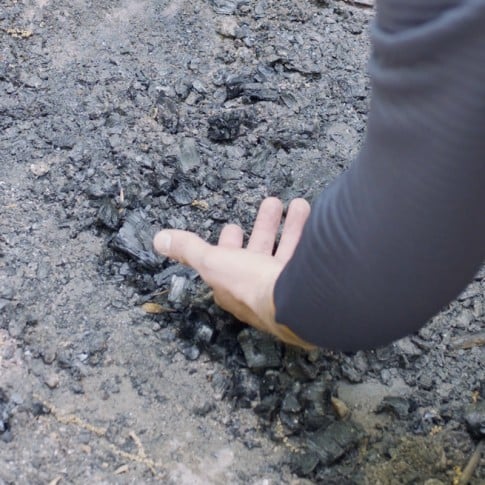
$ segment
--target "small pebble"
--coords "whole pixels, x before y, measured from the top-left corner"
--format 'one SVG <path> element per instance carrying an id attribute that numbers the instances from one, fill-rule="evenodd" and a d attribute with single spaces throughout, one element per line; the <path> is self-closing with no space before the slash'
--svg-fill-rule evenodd
<path id="1" fill-rule="evenodd" d="M 30 165 L 30 171 L 37 177 L 41 177 L 45 175 L 49 172 L 50 168 L 48 164 L 44 162 L 40 162 L 34 163 Z"/>
<path id="2" fill-rule="evenodd" d="M 194 407 L 193 411 L 194 415 L 202 417 L 206 416 L 215 409 L 215 405 L 211 402 L 207 401 L 201 406 Z"/>
<path id="3" fill-rule="evenodd" d="M 43 362 L 48 365 L 52 364 L 55 360 L 57 355 L 55 346 L 49 346 L 42 350 L 41 355 Z"/>
<path id="4" fill-rule="evenodd" d="M 58 374 L 52 373 L 53 374 L 48 374 L 44 379 L 45 384 L 51 389 L 54 389 L 58 387 L 59 383 L 59 378 Z"/>
<path id="5" fill-rule="evenodd" d="M 14 319 L 9 322 L 8 326 L 8 330 L 11 337 L 16 338 L 20 337 L 23 333 L 25 329 L 26 325 L 25 321 L 23 321 L 16 319 Z"/>
<path id="6" fill-rule="evenodd" d="M 188 345 L 184 342 L 182 342 L 179 346 L 179 348 L 180 352 L 184 355 L 187 360 L 193 361 L 198 359 L 201 353 L 198 347 L 194 345 Z"/>
<path id="7" fill-rule="evenodd" d="M 235 38 L 237 33 L 238 25 L 237 21 L 231 17 L 222 17 L 216 24 L 216 32 L 220 34 L 220 35 L 224 37 Z"/>

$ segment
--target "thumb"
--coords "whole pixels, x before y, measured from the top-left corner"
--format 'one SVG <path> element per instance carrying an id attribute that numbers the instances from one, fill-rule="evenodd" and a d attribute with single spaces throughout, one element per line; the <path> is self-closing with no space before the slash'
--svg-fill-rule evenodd
<path id="1" fill-rule="evenodd" d="M 192 232 L 179 230 L 162 230 L 155 235 L 153 244 L 156 252 L 176 260 L 186 265 L 190 266 L 198 271 L 200 269 L 203 259 L 207 252 L 212 246 Z"/>

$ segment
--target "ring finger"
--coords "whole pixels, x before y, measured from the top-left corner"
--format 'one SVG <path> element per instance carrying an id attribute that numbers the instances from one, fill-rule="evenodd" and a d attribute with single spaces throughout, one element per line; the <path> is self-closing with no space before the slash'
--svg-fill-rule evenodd
<path id="1" fill-rule="evenodd" d="M 243 244 L 243 230 L 238 226 L 234 224 L 230 224 L 223 227 L 219 236 L 218 245 L 227 248 L 241 248 Z"/>

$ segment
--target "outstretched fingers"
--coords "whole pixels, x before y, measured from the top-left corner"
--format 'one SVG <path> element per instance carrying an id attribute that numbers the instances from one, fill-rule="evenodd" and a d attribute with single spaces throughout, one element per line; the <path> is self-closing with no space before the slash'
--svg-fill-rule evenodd
<path id="1" fill-rule="evenodd" d="M 291 258 L 300 239 L 305 223 L 309 216 L 311 209 L 309 204 L 306 200 L 299 198 L 292 200 L 289 206 L 278 248 L 275 254 L 276 259 L 285 263 Z"/>

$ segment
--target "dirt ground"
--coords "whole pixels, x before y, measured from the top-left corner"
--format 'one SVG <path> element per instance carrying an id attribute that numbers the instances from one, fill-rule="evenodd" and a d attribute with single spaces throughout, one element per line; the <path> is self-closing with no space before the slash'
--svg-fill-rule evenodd
<path id="1" fill-rule="evenodd" d="M 1 0 L 0 19 L 0 484 L 127 483 L 210 484 L 438 484 L 485 483 L 485 458 L 476 451 L 474 466 L 466 467 L 484 436 L 485 273 L 483 269 L 462 295 L 418 333 L 381 350 L 346 355 L 323 351 L 305 356 L 258 337 L 215 308 L 196 275 L 151 254 L 148 240 L 158 227 L 188 228 L 213 241 L 226 220 L 249 226 L 263 196 L 312 198 L 350 164 L 364 136 L 370 90 L 366 72 L 372 9 L 339 1 L 281 0 Z M 258 345 L 269 350 L 261 358 Z M 264 361 L 272 351 L 274 363 Z"/>

